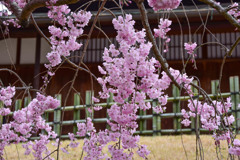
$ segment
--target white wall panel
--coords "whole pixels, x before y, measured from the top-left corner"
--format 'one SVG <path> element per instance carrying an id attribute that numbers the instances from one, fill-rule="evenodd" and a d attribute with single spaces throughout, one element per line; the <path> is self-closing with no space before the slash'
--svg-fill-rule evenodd
<path id="1" fill-rule="evenodd" d="M 47 63 L 48 61 L 46 57 L 47 53 L 49 53 L 51 50 L 50 46 L 47 41 L 43 38 L 41 38 L 41 59 L 40 63 L 43 64 L 43 63 Z"/>
<path id="2" fill-rule="evenodd" d="M 21 64 L 34 64 L 35 62 L 35 52 L 36 42 L 36 38 L 22 38 L 21 51 L 20 65 Z"/>
<path id="3" fill-rule="evenodd" d="M 0 65 L 12 64 L 13 62 L 15 65 L 16 61 L 16 57 L 17 43 L 17 39 L 15 38 L 8 38 L 10 39 L 0 40 Z"/>

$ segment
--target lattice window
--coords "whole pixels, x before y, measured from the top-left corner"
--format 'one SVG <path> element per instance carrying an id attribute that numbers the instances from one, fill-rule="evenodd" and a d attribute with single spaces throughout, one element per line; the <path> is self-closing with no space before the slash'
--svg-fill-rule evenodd
<path id="1" fill-rule="evenodd" d="M 165 53 L 163 53 L 163 56 L 168 60 L 181 60 L 182 58 L 182 53 L 185 60 L 187 60 L 189 56 L 187 52 L 184 49 L 184 45 L 182 45 L 186 42 L 189 42 L 189 35 L 185 33 L 181 39 L 181 35 L 170 35 L 171 40 L 169 44 L 169 51 Z M 109 47 L 110 43 L 107 38 L 94 38 L 90 40 L 86 55 L 85 54 L 84 61 L 86 63 L 95 63 L 102 62 L 102 56 L 105 47 Z M 195 59 L 203 59 L 205 54 L 205 58 L 212 59 L 221 59 L 225 55 L 225 51 L 220 45 L 214 44 L 208 44 L 210 45 L 203 46 L 196 50 L 195 54 L 197 55 Z M 206 37 L 206 41 L 209 42 L 220 42 L 227 47 L 230 48 L 238 37 L 240 36 L 240 33 L 236 32 L 230 32 L 228 33 L 223 33 L 207 34 Z M 192 36 L 191 34 L 192 42 L 196 42 L 198 45 L 203 43 L 205 43 L 203 39 L 202 34 L 193 34 Z M 77 63 L 79 62 L 83 47 L 82 47 L 80 51 L 77 51 L 73 53 L 72 52 L 72 56 L 71 60 Z M 234 51 L 231 57 L 229 58 L 239 58 L 240 56 L 240 44 L 239 44 Z M 115 38 L 110 38 L 111 42 L 117 46 L 118 48 L 118 45 Z M 79 40 L 84 44 L 87 41 L 84 39 Z M 152 57 L 154 53 L 150 52 L 150 57 Z M 159 41 L 157 38 L 157 43 L 159 46 Z M 208 53 L 203 53 L 203 52 L 207 52 Z M 204 49 L 205 46 L 205 51 Z"/>
<path id="2" fill-rule="evenodd" d="M 208 34 L 207 37 L 207 41 L 216 42 L 220 42 L 228 48 L 230 49 L 230 47 L 234 44 L 236 39 L 240 36 L 240 33 L 238 32 L 231 32 L 226 33 L 217 33 L 212 35 Z M 214 59 L 219 58 L 223 58 L 226 52 L 225 53 L 225 49 L 219 45 L 215 44 L 210 44 L 212 45 L 208 45 L 207 50 L 208 54 L 207 57 L 210 58 Z M 231 57 L 228 58 L 239 58 L 240 56 L 240 45 L 238 45 L 233 52 Z"/>

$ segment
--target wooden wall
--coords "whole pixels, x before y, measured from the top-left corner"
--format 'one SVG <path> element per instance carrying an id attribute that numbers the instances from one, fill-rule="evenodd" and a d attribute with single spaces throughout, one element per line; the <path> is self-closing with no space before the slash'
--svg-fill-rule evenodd
<path id="1" fill-rule="evenodd" d="M 211 92 L 210 84 L 211 80 L 215 80 L 219 78 L 219 72 L 221 65 L 221 60 L 204 60 L 197 60 L 197 71 L 193 68 L 191 63 L 187 66 L 186 71 L 189 76 L 195 76 L 199 78 L 202 87 L 209 93 Z M 51 80 L 47 89 L 47 94 L 54 96 L 57 92 L 58 93 L 62 94 L 63 100 L 61 105 L 64 105 L 69 88 L 70 84 L 75 74 L 75 70 L 70 69 L 69 65 L 63 65 L 56 73 L 56 74 Z M 222 84 L 221 88 L 222 92 L 229 92 L 229 77 L 237 75 L 240 76 L 239 67 L 240 69 L 240 58 L 227 60 L 223 70 Z M 74 87 L 77 91 L 81 93 L 82 100 L 81 103 L 84 104 L 85 100 L 85 94 L 84 96 L 86 90 L 91 90 L 90 78 L 89 74 L 81 70 L 78 74 Z M 26 84 L 33 84 L 33 80 L 34 66 L 32 65 L 21 65 L 23 66 L 18 66 L 16 71 Z M 15 76 L 6 72 L 1 72 L 0 78 L 5 85 L 16 82 L 17 84 Z M 86 64 L 92 72 L 94 74 L 98 77 L 102 75 L 98 71 L 97 66 L 101 64 Z M 182 66 L 181 61 L 170 61 L 169 64 L 172 68 L 181 70 Z M 164 119 L 162 122 L 162 128 L 164 129 L 171 128 L 172 123 L 172 119 Z M 100 85 L 98 84 L 96 80 L 93 80 L 93 86 L 96 97 L 101 89 Z M 66 106 L 73 105 L 73 95 L 75 91 L 71 91 L 68 99 L 66 102 Z M 96 118 L 105 117 L 106 115 L 106 111 L 105 109 L 101 111 L 94 114 Z M 72 120 L 73 116 L 72 112 L 66 112 L 64 118 L 66 120 Z M 72 126 L 64 126 L 64 134 L 72 130 Z M 97 129 L 105 129 L 105 124 L 96 124 Z M 168 105 L 169 107 L 166 112 L 172 112 L 171 104 Z M 85 118 L 85 113 L 81 111 L 81 119 Z M 43 75 L 45 68 L 41 65 L 41 71 Z M 172 96 L 170 88 L 167 92 L 170 96 Z M 151 125 L 151 121 L 148 122 L 148 127 L 152 126 Z M 50 120 L 53 118 L 50 114 Z M 3 67 L 11 67 L 9 66 L 0 66 Z"/>

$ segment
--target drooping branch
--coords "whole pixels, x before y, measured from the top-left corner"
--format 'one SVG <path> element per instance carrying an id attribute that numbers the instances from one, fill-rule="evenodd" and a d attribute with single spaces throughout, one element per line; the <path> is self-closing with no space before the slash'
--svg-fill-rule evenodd
<path id="1" fill-rule="evenodd" d="M 25 27 L 26 26 L 28 25 L 29 18 L 33 11 L 37 9 L 38 8 L 42 7 L 46 7 L 47 6 L 47 2 L 49 2 L 49 0 L 33 0 L 29 2 L 21 9 L 16 2 L 12 2 L 11 0 L 0 0 L 1 1 L 5 2 L 5 3 L 10 5 L 8 6 L 7 6 L 13 13 L 19 21 L 19 24 Z M 73 4 L 79 1 L 80 0 L 59 0 L 54 4 L 50 4 L 53 6 L 58 6 L 66 4 Z"/>
<path id="2" fill-rule="evenodd" d="M 142 23 L 146 31 L 147 36 L 150 42 L 152 43 L 153 47 L 153 52 L 157 60 L 160 62 L 161 66 L 161 67 L 166 73 L 175 85 L 179 88 L 181 88 L 179 84 L 176 81 L 170 72 L 169 68 L 168 68 L 169 66 L 167 62 L 163 56 L 161 54 L 159 49 L 158 49 L 156 41 L 151 30 L 150 25 L 149 27 L 148 17 L 146 13 L 146 9 L 144 5 L 142 0 L 135 0 L 136 3 L 140 11 Z"/>
<path id="3" fill-rule="evenodd" d="M 46 36 L 41 30 L 35 20 L 32 14 L 31 18 L 36 29 L 41 36 L 46 40 L 50 47 L 52 46 L 52 45 L 49 38 L 47 37 Z M 92 72 L 88 72 L 90 71 L 82 67 L 77 65 L 68 59 L 67 57 L 63 56 L 62 56 L 67 63 L 68 63 L 75 68 L 78 68 L 76 69 L 82 70 L 90 74 L 97 80 L 97 78 Z"/>
<path id="4" fill-rule="evenodd" d="M 215 8 L 218 12 L 224 16 L 226 20 L 227 20 L 239 30 L 240 30 L 240 24 L 237 20 L 237 19 L 232 16 L 228 13 L 228 9 L 224 9 L 220 4 L 212 0 L 198 0 L 200 1 L 207 4 L 213 8 Z"/>

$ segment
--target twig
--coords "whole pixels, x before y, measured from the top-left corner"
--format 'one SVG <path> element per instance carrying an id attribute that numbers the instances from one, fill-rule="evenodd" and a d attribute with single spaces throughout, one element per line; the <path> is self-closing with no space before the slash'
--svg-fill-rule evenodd
<path id="1" fill-rule="evenodd" d="M 66 62 L 70 64 L 72 67 L 77 68 L 80 70 L 82 70 L 90 74 L 92 74 L 92 75 L 96 80 L 97 78 L 94 74 L 90 72 L 86 69 L 82 67 L 77 65 L 64 56 L 62 56 Z M 46 37 L 46 36 L 41 30 L 35 20 L 32 14 L 31 17 L 31 18 L 35 27 L 39 33 L 47 42 L 51 47 L 51 43 L 49 39 L 49 38 Z"/>
<path id="2" fill-rule="evenodd" d="M 37 8 L 49 6 L 47 4 L 48 0 L 32 0 L 27 3 L 22 10 L 15 1 L 14 2 L 7 0 L 0 0 L 0 2 L 5 2 L 5 3 L 10 5 L 8 6 L 7 6 L 13 13 L 19 21 L 19 24 L 25 27 L 29 24 L 29 18 L 33 11 L 37 9 Z M 54 4 L 50 4 L 53 6 L 58 6 L 66 4 L 73 4 L 79 1 L 80 0 L 59 0 Z"/>
<path id="3" fill-rule="evenodd" d="M 27 87 L 26 83 L 23 81 L 17 73 L 7 68 L 2 68 L 1 67 L 0 72 L 2 71 L 6 71 L 11 73 L 15 75 L 21 83 L 22 83 L 23 87 Z"/>
<path id="4" fill-rule="evenodd" d="M 228 56 L 231 56 L 233 51 L 237 46 L 240 41 L 240 36 L 233 45 L 228 53 Z"/>
<path id="5" fill-rule="evenodd" d="M 45 157 L 42 159 L 44 160 L 50 156 L 55 152 L 58 150 L 56 149 L 53 151 Z"/>
<path id="6" fill-rule="evenodd" d="M 220 4 L 215 2 L 216 1 L 210 0 L 198 0 L 205 3 L 209 5 L 213 8 L 215 8 L 218 12 L 224 16 L 226 20 L 227 20 L 239 30 L 240 30 L 240 24 L 237 19 L 236 19 L 229 14 L 228 14 L 227 10 L 223 8 Z"/>
<path id="7" fill-rule="evenodd" d="M 83 61 L 84 56 L 86 53 L 87 48 L 92 34 L 93 30 L 94 29 L 98 19 L 100 13 L 105 5 L 105 4 L 107 0 L 104 0 L 101 5 L 101 6 L 98 11 L 94 19 L 93 23 L 89 32 L 88 37 L 83 50 L 83 53 L 80 59 L 80 63 L 84 62 Z"/>

